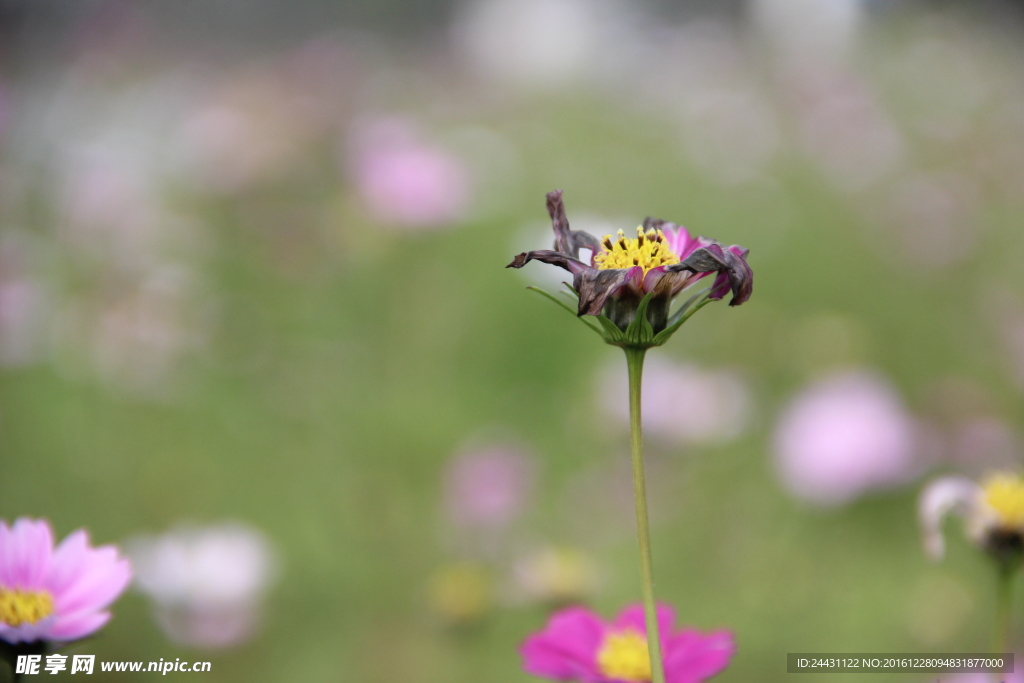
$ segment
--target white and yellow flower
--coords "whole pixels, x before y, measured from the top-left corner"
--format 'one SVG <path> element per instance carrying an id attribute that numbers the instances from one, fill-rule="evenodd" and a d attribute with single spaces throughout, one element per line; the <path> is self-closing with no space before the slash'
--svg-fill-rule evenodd
<path id="1" fill-rule="evenodd" d="M 967 535 L 972 542 L 1003 563 L 1018 563 L 1024 555 L 1024 476 L 1005 472 L 991 475 L 979 483 L 962 476 L 941 477 L 928 485 L 922 492 L 919 502 L 919 516 L 923 530 L 925 549 L 933 559 L 942 559 L 945 547 L 941 526 L 947 514 L 956 513 L 965 520 Z"/>

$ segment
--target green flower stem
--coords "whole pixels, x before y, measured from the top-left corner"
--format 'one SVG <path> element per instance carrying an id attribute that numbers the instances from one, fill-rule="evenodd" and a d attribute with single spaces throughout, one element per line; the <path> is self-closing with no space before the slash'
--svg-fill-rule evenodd
<path id="1" fill-rule="evenodd" d="M 650 534 L 648 516 L 642 442 L 641 413 L 641 388 L 643 365 L 646 348 L 625 347 L 629 378 L 630 416 L 633 472 L 644 607 L 652 675 L 651 683 L 665 683 L 654 591 Z"/>
<path id="2" fill-rule="evenodd" d="M 998 568 L 997 589 L 996 632 L 993 653 L 1006 653 L 1009 642 L 1012 620 L 1013 585 L 1018 564 L 1001 563 Z"/>

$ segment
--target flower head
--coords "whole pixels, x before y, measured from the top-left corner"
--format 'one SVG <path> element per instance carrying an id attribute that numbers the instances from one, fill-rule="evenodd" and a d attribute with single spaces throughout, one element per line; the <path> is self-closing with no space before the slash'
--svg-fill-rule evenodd
<path id="1" fill-rule="evenodd" d="M 444 474 L 445 503 L 449 517 L 461 527 L 493 531 L 503 529 L 521 515 L 533 485 L 534 473 L 533 463 L 527 454 L 515 446 L 497 443 L 478 448 L 472 448 L 458 454 L 447 464 Z"/>
<path id="2" fill-rule="evenodd" d="M 385 120 L 360 131 L 352 172 L 357 190 L 371 215 L 386 225 L 412 230 L 444 227 L 459 220 L 466 211 L 469 198 L 469 175 L 461 158 L 441 148 L 422 141 L 413 126 L 401 120 Z"/>
<path id="3" fill-rule="evenodd" d="M 785 487 L 796 497 L 822 505 L 837 505 L 847 503 L 869 491 L 895 485 L 913 473 L 915 446 L 915 425 L 898 394 L 888 382 L 872 373 L 861 371 L 844 371 L 816 381 L 798 394 L 782 414 L 775 431 L 774 444 L 777 471 Z"/>
<path id="4" fill-rule="evenodd" d="M 574 603 L 594 593 L 600 581 L 600 574 L 597 564 L 591 556 L 579 549 L 568 547 L 549 546 L 534 551 L 518 559 L 513 568 L 513 579 L 517 588 L 525 599 L 552 605 L 562 606 Z"/>
<path id="5" fill-rule="evenodd" d="M 969 539 L 1001 563 L 1014 565 L 1024 559 L 1024 476 L 1004 472 L 991 475 L 980 484 L 961 476 L 946 476 L 931 482 L 923 491 L 919 500 L 919 517 L 922 527 L 925 549 L 932 558 L 939 559 L 943 556 L 945 547 L 941 528 L 944 517 L 952 511 L 965 519 Z"/>
<path id="6" fill-rule="evenodd" d="M 752 397 L 747 383 L 735 372 L 725 369 L 705 369 L 693 363 L 678 362 L 655 356 L 645 361 L 646 370 L 642 390 L 644 434 L 671 443 L 713 444 L 727 442 L 742 433 L 750 420 Z M 628 391 L 628 374 L 618 364 L 603 374 L 597 393 L 606 414 L 629 427 Z"/>
<path id="7" fill-rule="evenodd" d="M 270 543 L 260 531 L 239 523 L 229 522 L 201 528 L 182 528 L 157 537 L 135 538 L 128 547 L 137 569 L 136 585 L 154 601 L 157 623 L 170 639 L 183 644 L 202 647 L 227 647 L 244 641 L 256 631 L 264 593 L 274 578 L 276 561 Z"/>
<path id="8" fill-rule="evenodd" d="M 563 609 L 552 616 L 543 631 L 529 637 L 521 648 L 525 669 L 529 674 L 562 681 L 579 681 L 585 683 L 648 683 L 651 679 L 646 626 L 642 605 L 633 605 L 625 609 L 610 623 L 606 623 L 591 611 L 581 607 Z M 674 610 L 661 604 L 658 608 L 658 621 L 667 683 L 698 683 L 725 669 L 734 651 L 733 635 L 725 630 L 704 635 L 692 628 L 674 632 Z"/>
<path id="9" fill-rule="evenodd" d="M 646 218 L 633 237 L 620 230 L 615 236 L 607 235 L 600 240 L 587 232 L 570 230 L 560 189 L 547 194 L 547 206 L 555 234 L 554 250 L 537 250 L 518 254 L 507 267 L 520 268 L 533 259 L 558 266 L 574 275 L 573 290 L 578 297 L 577 316 L 598 316 L 601 320 L 606 341 L 620 346 L 650 346 L 662 344 L 704 302 L 721 299 L 732 290 L 730 305 L 736 306 L 748 300 L 752 291 L 753 273 L 746 261 L 748 250 L 736 245 L 726 247 L 712 239 L 691 236 L 684 227 L 658 219 Z M 704 300 L 694 306 L 685 305 L 670 317 L 669 310 L 672 299 L 689 286 L 710 273 L 718 274 Z M 581 249 L 591 250 L 589 263 L 580 260 Z"/>
<path id="10" fill-rule="evenodd" d="M 53 534 L 48 521 L 19 518 L 10 526 L 0 520 L 0 639 L 14 645 L 39 641 L 62 642 L 76 640 L 94 633 L 110 619 L 111 613 L 105 609 L 123 592 L 131 577 L 131 567 L 114 546 L 90 547 L 86 530 L 75 531 L 54 548 Z"/>

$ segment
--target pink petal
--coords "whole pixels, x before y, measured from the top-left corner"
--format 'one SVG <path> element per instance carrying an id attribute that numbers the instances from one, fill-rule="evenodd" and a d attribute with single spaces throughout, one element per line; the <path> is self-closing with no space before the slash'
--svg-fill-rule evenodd
<path id="1" fill-rule="evenodd" d="M 726 668 L 735 650 L 732 633 L 725 631 L 719 631 L 704 635 L 697 631 L 692 629 L 684 631 L 669 639 L 664 656 L 666 678 L 671 683 L 698 683 L 718 673 Z"/>
<path id="2" fill-rule="evenodd" d="M 66 537 L 53 552 L 46 584 L 50 591 L 55 594 L 63 592 L 79 575 L 83 568 L 86 557 L 89 551 L 87 532 L 83 529 L 79 529 Z"/>
<path id="3" fill-rule="evenodd" d="M 5 521 L 0 521 L 0 548 L 4 549 L 4 552 L 0 552 L 0 585 L 9 586 L 14 585 L 14 580 L 13 554 L 5 549 L 11 548 L 13 544 L 13 539 L 10 530 Z"/>
<path id="4" fill-rule="evenodd" d="M 642 290 L 646 293 L 654 290 L 666 272 L 665 266 L 659 266 L 649 270 L 643 278 L 642 285 Z"/>
<path id="5" fill-rule="evenodd" d="M 612 630 L 618 631 L 631 629 L 645 635 L 647 634 L 646 622 L 643 607 L 640 603 L 624 608 L 615 619 L 612 625 Z M 675 616 L 674 610 L 671 606 L 663 604 L 657 604 L 657 616 L 660 641 L 665 644 L 671 635 L 674 624 Z"/>
<path id="6" fill-rule="evenodd" d="M 21 560 L 22 564 L 22 586 L 29 589 L 40 588 L 44 582 L 51 558 L 53 547 L 53 535 L 49 524 L 43 520 L 33 521 L 26 519 L 18 519 L 14 529 L 16 534 L 19 526 L 23 528 L 23 540 Z"/>
<path id="7" fill-rule="evenodd" d="M 41 587 L 49 563 L 53 545 L 52 534 L 48 523 L 43 520 L 33 520 L 26 518 L 18 518 L 10 529 L 0 522 L 0 584 L 18 588 L 31 589 Z"/>
<path id="8" fill-rule="evenodd" d="M 596 665 L 596 656 L 605 634 L 605 625 L 593 612 L 581 607 L 573 607 L 562 610 L 551 617 L 544 630 L 527 638 L 519 651 L 524 660 L 524 668 L 527 673 L 563 681 L 574 680 L 586 683 L 596 683 L 601 680 Z"/>
<path id="9" fill-rule="evenodd" d="M 124 590 L 131 578 L 131 568 L 127 560 L 118 557 L 117 550 L 112 546 L 104 546 L 87 552 L 77 574 L 70 583 L 54 595 L 56 609 L 61 615 L 84 610 L 99 610 L 105 608 Z"/>
<path id="10" fill-rule="evenodd" d="M 663 232 L 666 238 L 666 242 L 671 250 L 682 260 L 692 252 L 699 244 L 699 238 L 691 237 L 687 229 L 681 225 L 674 228 L 663 228 Z"/>
<path id="11" fill-rule="evenodd" d="M 69 641 L 82 638 L 93 633 L 104 625 L 111 617 L 110 612 L 82 612 L 72 615 L 59 617 L 54 625 L 47 634 L 47 640 L 64 641 Z"/>

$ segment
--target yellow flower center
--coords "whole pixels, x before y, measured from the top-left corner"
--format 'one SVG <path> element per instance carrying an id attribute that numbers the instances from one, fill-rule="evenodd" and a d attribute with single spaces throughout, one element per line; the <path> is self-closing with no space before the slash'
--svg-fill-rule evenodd
<path id="1" fill-rule="evenodd" d="M 648 683 L 652 676 L 647 638 L 634 630 L 626 630 L 618 633 L 612 633 L 607 636 L 598 653 L 598 664 L 602 674 L 609 678 L 638 683 Z"/>
<path id="2" fill-rule="evenodd" d="M 998 474 L 989 478 L 983 487 L 984 502 L 996 513 L 1000 526 L 1010 528 L 1024 528 L 1024 479 L 1017 475 L 1007 474 Z"/>
<path id="3" fill-rule="evenodd" d="M 602 239 L 603 250 L 593 257 L 597 269 L 623 269 L 641 266 L 644 274 L 656 267 L 678 263 L 679 259 L 667 244 L 661 230 L 651 229 L 645 233 L 642 227 L 637 227 L 637 238 L 633 239 L 626 238 L 622 230 L 618 231 L 614 242 L 611 235 L 607 235 Z"/>
<path id="4" fill-rule="evenodd" d="M 34 624 L 51 615 L 54 611 L 53 599 L 50 593 L 46 591 L 30 591 L 14 589 L 7 589 L 0 586 L 0 621 L 12 627 L 18 627 L 25 623 Z"/>

